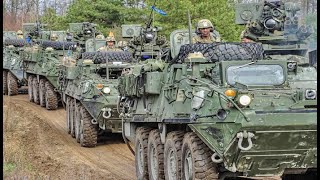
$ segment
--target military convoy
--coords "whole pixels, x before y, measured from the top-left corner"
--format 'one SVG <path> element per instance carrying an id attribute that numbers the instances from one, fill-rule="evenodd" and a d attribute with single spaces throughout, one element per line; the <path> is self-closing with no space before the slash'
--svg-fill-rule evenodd
<path id="1" fill-rule="evenodd" d="M 317 123 L 316 119 L 317 109 L 316 69 L 307 62 L 301 61 L 307 58 L 300 52 L 304 45 L 299 42 L 308 36 L 308 31 L 301 35 L 298 27 L 293 27 L 289 34 L 283 26 L 289 22 L 281 23 L 281 17 L 287 21 L 293 9 L 290 3 L 283 4 L 265 2 L 243 5 L 240 17 L 245 21 L 253 20 L 248 28 L 259 35 L 255 40 L 265 40 L 265 43 L 231 43 L 189 44 L 188 35 L 182 31 L 173 32 L 170 37 L 171 42 L 172 58 L 168 63 L 158 60 L 148 60 L 143 63 L 134 65 L 120 77 L 119 90 L 121 97 L 119 104 L 121 116 L 124 120 L 125 135 L 135 146 L 135 158 L 136 172 L 138 179 L 214 179 L 239 176 L 267 178 L 267 176 L 283 176 L 294 173 L 303 174 L 309 171 L 315 171 L 317 167 L 317 149 L 316 145 L 317 133 Z M 292 34 L 301 37 L 296 40 Z M 250 14 L 253 19 L 247 19 Z"/>
<path id="2" fill-rule="evenodd" d="M 57 109 L 60 102 L 65 108 L 67 131 L 82 147 L 93 147 L 97 145 L 98 136 L 105 132 L 122 133 L 124 140 L 135 155 L 136 174 L 138 179 L 223 179 L 231 177 L 249 177 L 266 178 L 270 176 L 284 176 L 294 174 L 306 174 L 317 170 L 317 123 L 316 119 L 317 109 L 317 70 L 309 61 L 306 39 L 312 32 L 311 27 L 299 26 L 296 13 L 299 9 L 292 3 L 271 2 L 258 3 L 235 4 L 236 24 L 247 24 L 243 36 L 254 41 L 245 43 L 229 42 L 202 44 L 190 44 L 192 37 L 197 35 L 189 30 L 176 30 L 170 34 L 170 46 L 165 37 L 156 35 L 161 28 L 153 27 L 148 22 L 145 28 L 139 25 L 122 25 L 122 37 L 131 39 L 128 44 L 129 51 L 96 51 L 105 45 L 105 39 L 94 38 L 100 34 L 96 29 L 96 25 L 91 23 L 70 23 L 68 32 L 62 31 L 45 31 L 40 24 L 25 24 L 24 33 L 33 41 L 18 40 L 15 32 L 4 32 L 4 66 L 4 94 L 14 95 L 16 87 L 27 83 L 29 90 L 29 100 L 49 109 Z M 13 74 L 18 74 L 17 69 L 22 72 L 22 79 Z M 134 152 L 130 145 L 134 144 Z"/>

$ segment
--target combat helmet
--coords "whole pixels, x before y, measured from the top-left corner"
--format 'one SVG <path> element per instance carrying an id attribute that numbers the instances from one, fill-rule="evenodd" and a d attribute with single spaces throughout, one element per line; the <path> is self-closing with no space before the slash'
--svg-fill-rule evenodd
<path id="1" fill-rule="evenodd" d="M 17 35 L 23 35 L 23 32 L 20 30 L 18 30 L 17 33 Z"/>
<path id="2" fill-rule="evenodd" d="M 213 30 L 213 26 L 210 20 L 206 19 L 201 19 L 200 21 L 199 19 L 197 26 L 197 30 L 199 30 L 201 28 L 212 28 Z"/>
<path id="3" fill-rule="evenodd" d="M 108 37 L 106 38 L 106 42 L 111 42 L 109 41 L 116 42 L 116 40 L 115 40 L 113 32 L 110 31 Z"/>

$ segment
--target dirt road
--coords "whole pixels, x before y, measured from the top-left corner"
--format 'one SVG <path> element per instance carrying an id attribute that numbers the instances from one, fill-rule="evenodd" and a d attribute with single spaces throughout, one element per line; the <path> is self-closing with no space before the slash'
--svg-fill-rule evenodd
<path id="1" fill-rule="evenodd" d="M 136 179 L 134 163 L 134 157 L 122 140 L 121 135 L 112 137 L 99 143 L 98 147 L 92 148 L 85 148 L 80 146 L 66 131 L 65 111 L 61 108 L 53 111 L 49 111 L 35 104 L 28 101 L 27 95 L 20 95 L 16 96 L 3 96 L 4 100 L 3 105 L 4 127 L 4 162 L 5 178 L 20 177 L 26 176 L 41 177 L 52 179 Z"/>

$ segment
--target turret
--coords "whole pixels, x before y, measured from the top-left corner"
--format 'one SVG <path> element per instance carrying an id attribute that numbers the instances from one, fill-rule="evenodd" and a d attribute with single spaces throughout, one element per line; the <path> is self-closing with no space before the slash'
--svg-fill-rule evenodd
<path id="1" fill-rule="evenodd" d="M 300 9 L 295 3 L 289 2 L 284 3 L 280 1 L 266 1 L 259 3 L 246 3 L 236 4 L 235 9 L 236 17 L 235 24 L 246 24 L 246 27 L 243 33 L 243 37 L 250 39 L 256 42 L 260 42 L 264 45 L 264 49 L 266 54 L 279 54 L 284 55 L 291 54 L 305 56 L 308 49 L 307 46 L 306 40 L 313 32 L 312 27 L 301 24 L 297 13 Z"/>

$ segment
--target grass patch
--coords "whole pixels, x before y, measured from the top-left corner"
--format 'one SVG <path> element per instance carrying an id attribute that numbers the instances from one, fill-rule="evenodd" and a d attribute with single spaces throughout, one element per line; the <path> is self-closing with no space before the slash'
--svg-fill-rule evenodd
<path id="1" fill-rule="evenodd" d="M 3 167 L 4 175 L 8 174 L 12 172 L 16 169 L 16 164 L 9 162 L 5 163 L 4 162 Z"/>

